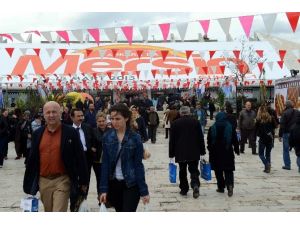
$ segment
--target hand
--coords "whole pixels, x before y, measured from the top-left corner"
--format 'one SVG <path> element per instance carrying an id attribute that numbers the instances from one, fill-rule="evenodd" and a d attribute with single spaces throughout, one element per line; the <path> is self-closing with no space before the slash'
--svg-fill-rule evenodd
<path id="1" fill-rule="evenodd" d="M 96 148 L 93 147 L 91 148 L 92 152 L 96 152 Z"/>
<path id="2" fill-rule="evenodd" d="M 175 163 L 175 157 L 171 158 L 170 159 L 170 163 L 176 164 Z"/>
<path id="3" fill-rule="evenodd" d="M 282 137 L 277 138 L 279 139 L 279 142 L 282 142 Z"/>
<path id="4" fill-rule="evenodd" d="M 107 201 L 107 193 L 104 193 L 100 194 L 100 195 L 99 199 L 100 203 L 106 203 Z"/>
<path id="5" fill-rule="evenodd" d="M 150 201 L 150 196 L 148 195 L 146 196 L 142 196 L 141 199 L 144 205 L 149 203 Z"/>

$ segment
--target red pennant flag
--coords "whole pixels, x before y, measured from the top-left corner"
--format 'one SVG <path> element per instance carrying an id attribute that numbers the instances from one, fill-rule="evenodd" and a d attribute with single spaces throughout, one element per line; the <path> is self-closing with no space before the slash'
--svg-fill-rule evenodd
<path id="1" fill-rule="evenodd" d="M 263 56 L 263 52 L 265 51 L 261 50 L 256 50 L 256 52 L 258 55 L 258 56 L 262 58 Z"/>
<path id="2" fill-rule="evenodd" d="M 299 64 L 300 63 L 300 59 L 298 59 Z"/>
<path id="3" fill-rule="evenodd" d="M 172 71 L 172 69 L 167 69 L 167 73 L 169 78 L 170 78 Z"/>
<path id="4" fill-rule="evenodd" d="M 111 71 L 107 71 L 106 73 L 108 76 L 111 81 L 112 72 Z"/>
<path id="5" fill-rule="evenodd" d="M 244 64 L 239 64 L 238 67 L 240 73 L 243 74 L 244 72 Z"/>
<path id="6" fill-rule="evenodd" d="M 205 74 L 208 74 L 208 67 L 206 66 L 201 68 L 203 69 L 201 70 L 203 70 Z"/>
<path id="7" fill-rule="evenodd" d="M 97 73 L 92 73 L 92 75 L 95 81 L 96 79 L 97 81 Z"/>
<path id="8" fill-rule="evenodd" d="M 209 51 L 210 58 L 211 60 L 216 51 Z"/>
<path id="9" fill-rule="evenodd" d="M 143 52 L 143 50 L 138 50 L 136 51 L 139 58 L 139 60 Z"/>
<path id="10" fill-rule="evenodd" d="M 43 79 L 46 79 L 45 74 L 40 74 L 41 77 L 43 77 Z"/>
<path id="11" fill-rule="evenodd" d="M 191 71 L 191 68 L 187 68 L 189 67 L 185 68 L 186 75 L 188 76 Z"/>
<path id="12" fill-rule="evenodd" d="M 7 75 L 7 80 L 9 80 L 7 81 L 12 80 L 12 76 L 11 75 Z"/>
<path id="13" fill-rule="evenodd" d="M 261 62 L 256 64 L 258 65 L 258 67 L 260 71 L 261 74 L 263 67 L 263 63 Z"/>
<path id="14" fill-rule="evenodd" d="M 244 84 L 246 86 L 248 86 L 250 84 L 249 81 L 245 81 Z"/>
<path id="15" fill-rule="evenodd" d="M 18 74 L 17 76 L 20 78 L 20 81 L 21 83 L 24 79 L 23 75 Z"/>
<path id="16" fill-rule="evenodd" d="M 272 80 L 268 80 L 267 83 L 268 86 L 271 86 L 273 81 Z"/>
<path id="17" fill-rule="evenodd" d="M 165 60 L 169 52 L 168 50 L 161 50 L 161 54 L 164 62 L 164 60 Z"/>
<path id="18" fill-rule="evenodd" d="M 224 74 L 225 69 L 225 65 L 221 65 L 220 68 L 222 74 Z"/>
<path id="19" fill-rule="evenodd" d="M 260 85 L 264 85 L 264 81 L 262 80 L 260 80 Z"/>
<path id="20" fill-rule="evenodd" d="M 238 59 L 240 55 L 240 50 L 233 50 L 233 52 L 236 58 Z"/>
<path id="21" fill-rule="evenodd" d="M 283 68 L 283 65 L 284 61 L 277 61 L 277 62 L 281 69 Z"/>
<path id="22" fill-rule="evenodd" d="M 186 57 L 188 61 L 190 57 L 193 52 L 192 50 L 186 50 Z"/>
<path id="23" fill-rule="evenodd" d="M 139 79 L 140 75 L 140 72 L 142 71 L 136 71 L 137 78 Z"/>
<path id="24" fill-rule="evenodd" d="M 117 57 L 116 56 L 118 49 L 111 49 L 113 57 Z"/>
<path id="25" fill-rule="evenodd" d="M 123 79 L 126 74 L 126 72 L 125 71 L 121 71 L 121 75 Z"/>
<path id="26" fill-rule="evenodd" d="M 121 87 L 123 82 L 121 81 L 119 81 L 117 82 L 119 87 Z"/>
<path id="27" fill-rule="evenodd" d="M 62 57 L 63 58 L 64 58 L 67 52 L 67 49 L 59 49 L 60 53 Z"/>
<path id="28" fill-rule="evenodd" d="M 300 14 L 300 12 L 287 12 L 286 15 L 289 21 L 291 27 L 294 33 L 296 30 Z"/>
<path id="29" fill-rule="evenodd" d="M 89 57 L 89 55 L 94 51 L 90 49 L 86 49 L 86 56 Z"/>
<path id="30" fill-rule="evenodd" d="M 205 87 L 208 88 L 210 86 L 210 82 L 208 81 L 205 83 Z"/>
<path id="31" fill-rule="evenodd" d="M 39 56 L 40 52 L 40 48 L 35 48 L 33 49 L 37 56 Z"/>
<path id="32" fill-rule="evenodd" d="M 10 57 L 12 57 L 12 56 L 14 49 L 15 48 L 5 48 Z"/>
<path id="33" fill-rule="evenodd" d="M 151 70 L 151 71 L 154 78 L 155 79 L 157 71 L 158 70 L 155 69 Z"/>
<path id="34" fill-rule="evenodd" d="M 286 53 L 286 50 L 279 50 L 279 55 L 282 62 L 284 58 Z"/>

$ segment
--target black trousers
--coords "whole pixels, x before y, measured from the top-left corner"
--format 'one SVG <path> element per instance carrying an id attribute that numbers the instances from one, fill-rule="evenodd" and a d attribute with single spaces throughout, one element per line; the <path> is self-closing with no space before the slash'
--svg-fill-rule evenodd
<path id="1" fill-rule="evenodd" d="M 165 138 L 168 139 L 168 138 L 169 134 L 168 136 L 170 128 L 165 128 Z"/>
<path id="2" fill-rule="evenodd" d="M 138 186 L 136 185 L 132 187 L 128 188 L 124 180 L 120 181 L 116 179 L 109 181 L 109 183 L 108 200 L 113 207 L 115 208 L 116 212 L 135 212 L 139 203 L 140 197 Z"/>
<path id="3" fill-rule="evenodd" d="M 225 189 L 226 186 L 228 190 L 228 186 L 230 185 L 234 186 L 234 174 L 232 170 L 224 170 L 226 171 L 220 170 L 215 170 L 215 174 L 217 181 L 217 185 L 219 189 Z"/>
<path id="4" fill-rule="evenodd" d="M 245 143 L 247 143 L 247 138 L 249 141 L 249 145 L 251 149 L 252 147 L 252 153 L 256 153 L 256 136 L 255 129 L 250 130 L 242 129 L 241 130 L 241 138 L 240 147 L 241 145 L 240 151 L 243 152 L 244 152 L 245 148 Z"/>
<path id="5" fill-rule="evenodd" d="M 156 136 L 157 126 L 153 126 L 149 125 L 148 128 L 148 132 L 149 138 L 150 138 L 152 143 L 155 143 L 156 141 Z"/>
<path id="6" fill-rule="evenodd" d="M 97 192 L 99 195 L 100 191 L 100 187 L 101 171 L 101 163 L 95 163 L 94 161 L 93 165 L 93 169 L 96 177 L 96 184 Z"/>
<path id="7" fill-rule="evenodd" d="M 179 178 L 180 182 L 179 187 L 183 192 L 187 192 L 189 190 L 189 186 L 187 178 L 187 165 L 190 175 L 191 181 L 190 186 L 191 184 L 191 188 L 194 188 L 195 186 L 200 187 L 200 182 L 199 177 L 200 173 L 198 167 L 198 161 L 191 161 L 187 162 L 179 162 Z"/>

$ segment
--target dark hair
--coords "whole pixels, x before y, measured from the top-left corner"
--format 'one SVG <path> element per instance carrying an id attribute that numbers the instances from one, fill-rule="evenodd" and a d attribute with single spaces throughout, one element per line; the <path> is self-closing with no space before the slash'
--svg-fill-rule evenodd
<path id="1" fill-rule="evenodd" d="M 5 108 L 3 108 L 1 109 L 1 113 L 2 115 L 5 111 L 9 111 Z"/>
<path id="2" fill-rule="evenodd" d="M 233 114 L 233 110 L 230 102 L 226 101 L 228 102 L 225 102 L 225 110 L 226 112 L 231 114 L 232 112 Z"/>
<path id="3" fill-rule="evenodd" d="M 130 128 L 131 120 L 131 114 L 132 114 L 128 107 L 122 103 L 118 103 L 114 105 L 110 108 L 109 113 L 110 115 L 111 113 L 112 112 L 116 112 L 122 115 L 125 119 L 128 118 L 128 121 L 126 123 L 126 127 L 129 128 Z"/>
<path id="4" fill-rule="evenodd" d="M 71 111 L 70 115 L 72 116 L 70 117 L 74 117 L 75 113 L 75 111 L 79 111 L 83 112 L 83 110 L 78 108 L 73 108 Z"/>

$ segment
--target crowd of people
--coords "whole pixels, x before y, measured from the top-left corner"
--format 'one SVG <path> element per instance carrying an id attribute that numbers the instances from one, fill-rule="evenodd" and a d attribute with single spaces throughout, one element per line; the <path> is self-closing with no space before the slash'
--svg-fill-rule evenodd
<path id="1" fill-rule="evenodd" d="M 7 109 L 1 109 L 0 126 L 0 169 L 7 158 L 8 142 L 14 142 L 16 151 L 16 161 L 24 157 L 26 166 L 23 185 L 24 192 L 31 195 L 36 195 L 39 190 L 45 211 L 67 211 L 70 201 L 70 211 L 78 211 L 80 203 L 87 197 L 90 188 L 90 180 L 93 168 L 96 179 L 96 188 L 98 195 L 98 202 L 114 207 L 116 211 L 136 211 L 140 200 L 146 205 L 150 200 L 149 190 L 145 180 L 145 172 L 143 162 L 145 155 L 144 143 L 149 140 L 152 144 L 156 144 L 156 133 L 160 122 L 160 118 L 152 101 L 135 99 L 128 103 L 121 103 L 111 104 L 109 100 L 103 104 L 100 98 L 96 96 L 93 100 L 86 98 L 84 102 L 79 101 L 74 104 L 67 102 L 64 106 L 52 101 L 48 102 L 33 117 L 29 111 L 22 112 L 16 108 L 10 117 Z M 246 102 L 245 107 L 237 117 L 234 113 L 230 103 L 226 101 L 224 109 L 214 115 L 215 106 L 208 106 L 211 110 L 210 119 L 215 119 L 214 123 L 209 127 L 206 141 L 204 137 L 207 125 L 207 118 L 206 107 L 199 102 L 193 102 L 194 106 L 187 101 L 179 102 L 175 101 L 164 102 L 165 107 L 162 125 L 165 130 L 165 137 L 169 142 L 169 156 L 170 160 L 179 164 L 179 186 L 181 195 L 186 195 L 189 190 L 189 185 L 187 177 L 187 167 L 190 174 L 191 180 L 190 185 L 193 191 L 193 197 L 198 198 L 200 194 L 199 161 L 208 151 L 209 161 L 217 179 L 217 192 L 224 193 L 227 187 L 229 197 L 233 196 L 235 161 L 235 156 L 245 152 L 247 142 L 254 155 L 258 154 L 263 164 L 265 173 L 271 173 L 271 152 L 274 146 L 275 130 L 279 126 L 279 140 L 283 142 L 283 169 L 291 170 L 290 152 L 291 148 L 295 148 L 297 157 L 297 163 L 300 173 L 300 114 L 293 106 L 292 102 L 287 101 L 285 110 L 279 123 L 276 113 L 269 104 L 260 106 L 257 112 L 252 109 L 251 102 Z M 258 136 L 258 153 L 256 144 Z"/>

